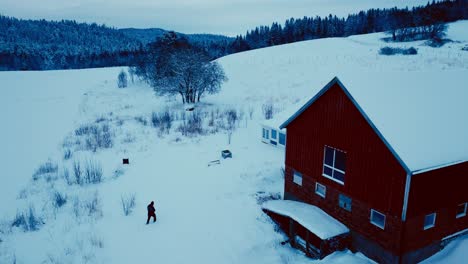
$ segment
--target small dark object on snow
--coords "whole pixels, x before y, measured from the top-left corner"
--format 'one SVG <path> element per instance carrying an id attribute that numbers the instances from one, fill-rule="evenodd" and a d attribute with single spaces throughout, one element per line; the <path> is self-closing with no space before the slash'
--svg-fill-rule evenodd
<path id="1" fill-rule="evenodd" d="M 147 207 L 148 212 L 148 216 L 146 224 L 149 224 L 150 218 L 153 217 L 153 222 L 156 222 L 156 217 L 154 205 L 154 201 L 152 201 Z"/>
<path id="2" fill-rule="evenodd" d="M 223 150 L 221 153 L 223 158 L 225 159 L 228 158 L 232 158 L 232 153 L 228 150 Z"/>
<path id="3" fill-rule="evenodd" d="M 288 243 L 289 243 L 290 240 L 289 239 L 280 243 L 282 244 L 280 245 L 284 245 Z"/>
<path id="4" fill-rule="evenodd" d="M 122 161 L 123 164 L 129 164 L 129 159 L 128 158 L 124 158 Z"/>
<path id="5" fill-rule="evenodd" d="M 189 107 L 191 108 L 187 108 L 186 111 L 192 111 L 196 108 L 194 107 Z"/>
<path id="6" fill-rule="evenodd" d="M 208 168 L 209 167 L 213 165 L 217 165 L 220 164 L 220 160 L 212 160 L 214 161 L 210 161 L 208 164 Z"/>

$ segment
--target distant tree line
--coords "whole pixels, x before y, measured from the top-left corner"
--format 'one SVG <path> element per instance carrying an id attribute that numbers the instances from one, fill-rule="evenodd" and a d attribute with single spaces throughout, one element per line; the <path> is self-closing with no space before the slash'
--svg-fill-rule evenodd
<path id="1" fill-rule="evenodd" d="M 142 52 L 144 48 L 139 41 L 127 37 L 119 31 L 102 25 L 81 23 L 70 21 L 22 20 L 4 16 L 0 16 L 0 70 L 42 70 L 101 67 L 126 65 Z"/>
<path id="2" fill-rule="evenodd" d="M 384 9 L 371 9 L 354 14 L 350 14 L 347 18 L 341 18 L 330 15 L 326 17 L 306 17 L 297 19 L 291 18 L 285 21 L 284 26 L 276 22 L 269 26 L 261 26 L 249 31 L 243 36 L 237 36 L 229 48 L 236 52 L 283 44 L 306 40 L 330 37 L 342 37 L 359 34 L 364 34 L 378 32 L 390 32 L 394 40 L 398 40 L 398 33 L 403 33 L 402 29 L 412 27 L 412 28 L 444 23 L 468 18 L 468 0 L 446 0 L 444 1 L 433 1 L 424 6 L 415 7 L 411 9 L 406 8 L 400 9 L 396 8 Z"/>
<path id="3" fill-rule="evenodd" d="M 71 69 L 133 65 L 148 53 L 150 49 L 166 31 L 161 29 L 117 29 L 94 23 L 90 24 L 67 20 L 55 21 L 19 19 L 0 15 L 0 70 L 38 70 Z M 223 56 L 229 53 L 227 48 L 233 38 L 222 36 L 203 34 L 185 35 L 190 44 L 204 50 L 212 59 Z M 147 40 L 152 38 L 152 42 Z"/>
<path id="4" fill-rule="evenodd" d="M 100 67 L 131 65 L 137 66 L 152 56 L 156 49 L 156 45 L 166 45 L 158 40 L 168 31 L 160 29 L 117 29 L 95 24 L 79 23 L 67 20 L 57 21 L 35 20 L 24 20 L 0 15 L 0 70 L 43 70 Z M 290 18 L 283 24 L 275 22 L 270 26 L 260 26 L 234 38 L 222 36 L 202 34 L 187 35 L 178 34 L 186 39 L 191 47 L 196 47 L 211 59 L 217 58 L 234 53 L 254 49 L 312 39 L 331 37 L 343 37 L 351 35 L 378 32 L 390 32 L 390 40 L 399 41 L 436 36 L 446 28 L 440 24 L 468 18 L 468 0 L 444 0 L 428 3 L 424 6 L 410 8 L 371 9 L 341 18 L 331 15 L 324 17 L 305 17 L 297 19 Z"/>

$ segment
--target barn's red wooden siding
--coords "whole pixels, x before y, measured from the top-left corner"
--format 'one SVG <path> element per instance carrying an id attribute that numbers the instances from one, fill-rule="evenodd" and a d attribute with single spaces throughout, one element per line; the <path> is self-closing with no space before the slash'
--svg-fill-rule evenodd
<path id="1" fill-rule="evenodd" d="M 412 176 L 408 207 L 407 212 L 407 220 L 405 224 L 405 228 L 404 245 L 405 251 L 411 251 L 428 245 L 442 239 L 447 236 L 468 228 L 468 215 L 460 218 L 456 218 L 456 213 L 457 205 L 463 203 L 468 202 L 468 193 L 466 189 L 468 185 L 468 161 L 455 165 L 441 168 Z M 437 213 L 435 227 L 425 230 L 423 229 L 425 216 L 434 212 Z"/>
<path id="2" fill-rule="evenodd" d="M 381 245 L 385 249 L 399 255 L 402 225 L 401 218 L 406 176 L 406 172 L 383 142 L 378 136 L 339 86 L 335 84 L 315 102 L 287 126 L 286 166 L 285 193 L 290 193 L 305 202 L 317 205 L 331 215 L 341 221 L 351 229 Z M 325 144 L 346 152 L 346 170 L 344 186 L 322 176 L 322 170 Z M 386 225 L 384 231 L 370 223 L 370 208 L 377 210 L 386 215 Z M 338 206 L 338 197 L 340 193 L 352 198 L 352 211 L 348 212 Z M 292 172 L 293 168 L 303 174 L 303 186 L 298 186 L 292 182 Z M 325 199 L 315 194 L 315 185 L 316 181 L 327 186 L 327 191 Z"/>

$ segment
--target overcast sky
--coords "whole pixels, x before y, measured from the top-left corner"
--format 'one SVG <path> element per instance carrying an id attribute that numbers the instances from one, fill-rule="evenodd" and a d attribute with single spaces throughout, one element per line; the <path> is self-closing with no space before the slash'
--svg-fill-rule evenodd
<path id="1" fill-rule="evenodd" d="M 39 18 L 56 20 L 65 19 L 71 19 L 83 22 L 94 22 L 120 28 L 130 27 L 143 28 L 157 27 L 187 33 L 210 33 L 230 35 L 244 34 L 248 30 L 260 25 L 269 25 L 275 21 L 283 23 L 286 18 L 295 17 L 335 14 L 339 16 L 345 16 L 350 12 L 377 7 L 391 7 L 396 6 L 401 7 L 418 5 L 427 3 L 427 0 L 294 0 L 154 0 L 0 0 L 0 14 L 22 18 L 40 19 Z"/>

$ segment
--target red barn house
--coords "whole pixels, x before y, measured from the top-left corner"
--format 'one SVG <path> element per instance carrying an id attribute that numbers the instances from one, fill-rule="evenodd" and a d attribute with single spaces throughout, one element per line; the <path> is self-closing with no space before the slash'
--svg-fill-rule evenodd
<path id="1" fill-rule="evenodd" d="M 466 233 L 468 226 L 467 206 L 468 198 L 468 71 L 451 71 L 431 74 L 421 72 L 374 74 L 362 77 L 348 76 L 344 84 L 336 77 L 330 82 L 284 123 L 280 126 L 287 129 L 284 199 L 314 205 L 349 228 L 348 246 L 381 263 L 414 263 L 427 258 L 438 251 L 453 238 Z"/>

